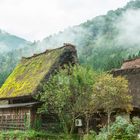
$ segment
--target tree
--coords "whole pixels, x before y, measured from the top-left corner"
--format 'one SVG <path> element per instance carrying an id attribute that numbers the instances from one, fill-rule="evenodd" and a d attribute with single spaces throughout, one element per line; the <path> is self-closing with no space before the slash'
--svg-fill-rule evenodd
<path id="1" fill-rule="evenodd" d="M 98 108 L 101 109 L 105 109 L 103 110 L 107 113 L 108 119 L 108 133 L 109 131 L 110 118 L 112 111 L 113 113 L 114 109 L 119 109 L 117 108 L 123 109 L 129 112 L 131 109 L 132 111 L 132 104 L 131 106 L 132 97 L 129 95 L 128 90 L 128 81 L 124 78 L 119 76 L 114 78 L 112 75 L 108 74 L 103 74 L 98 78 L 96 82 L 93 86 L 93 94 L 92 98 L 98 102 Z"/>
<path id="2" fill-rule="evenodd" d="M 70 67 L 70 68 L 66 67 L 63 69 L 59 70 L 58 74 L 52 76 L 48 82 L 43 84 L 43 91 L 40 92 L 40 99 L 43 103 L 42 107 L 40 108 L 40 112 L 49 112 L 57 114 L 58 117 L 63 127 L 64 132 L 67 133 L 72 133 L 73 131 L 75 119 L 82 115 L 88 116 L 87 122 L 89 119 L 89 114 L 93 113 L 94 109 L 93 105 L 94 105 L 92 100 L 91 99 L 93 85 L 95 81 L 94 80 L 97 74 L 92 70 L 90 68 L 86 68 L 79 66 Z M 87 123 L 87 127 L 88 127 L 88 123 Z M 87 129 L 88 132 L 88 128 Z"/>
<path id="3" fill-rule="evenodd" d="M 137 56 L 140 57 L 140 51 L 139 51 Z"/>
<path id="4" fill-rule="evenodd" d="M 96 102 L 91 98 L 93 89 L 93 85 L 95 82 L 98 76 L 99 72 L 96 72 L 89 68 L 85 68 L 78 66 L 73 69 L 73 72 L 71 76 L 71 85 L 70 87 L 72 92 L 75 96 L 75 105 L 74 103 L 75 112 L 79 111 L 78 112 L 85 117 L 86 127 L 86 133 L 90 132 L 89 131 L 89 122 L 94 112 L 96 112 Z"/>
<path id="5" fill-rule="evenodd" d="M 128 60 L 131 60 L 132 58 L 130 54 L 128 57 Z"/>

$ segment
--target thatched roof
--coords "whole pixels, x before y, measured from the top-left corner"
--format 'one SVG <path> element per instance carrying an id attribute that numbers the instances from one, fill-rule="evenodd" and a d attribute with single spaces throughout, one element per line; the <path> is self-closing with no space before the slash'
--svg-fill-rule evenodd
<path id="1" fill-rule="evenodd" d="M 123 65 L 122 63 L 121 69 L 129 69 L 136 68 L 140 68 L 140 58 L 134 58 L 136 59 L 132 59 L 124 61 Z"/>
<path id="2" fill-rule="evenodd" d="M 115 76 L 121 75 L 134 74 L 140 73 L 140 68 L 129 68 L 127 69 L 115 69 L 110 72 L 111 73 Z"/>
<path id="3" fill-rule="evenodd" d="M 8 78 L 2 86 L 0 90 L 0 99 L 15 98 L 17 97 L 30 96 L 34 95 L 40 84 L 44 79 L 48 79 L 51 74 L 60 66 L 66 63 L 76 63 L 77 59 L 77 54 L 74 46 L 70 44 L 64 44 L 64 46 L 63 47 L 51 50 L 48 50 L 43 53 L 35 55 L 31 57 L 26 58 L 22 58 L 21 62 L 20 62 Z"/>
<path id="4" fill-rule="evenodd" d="M 111 73 L 117 76 L 118 75 L 127 75 L 128 73 L 131 74 L 129 73 L 133 74 L 140 73 L 140 58 L 137 58 L 133 59 L 125 60 L 122 65 L 120 69 L 114 69 L 109 73 Z"/>

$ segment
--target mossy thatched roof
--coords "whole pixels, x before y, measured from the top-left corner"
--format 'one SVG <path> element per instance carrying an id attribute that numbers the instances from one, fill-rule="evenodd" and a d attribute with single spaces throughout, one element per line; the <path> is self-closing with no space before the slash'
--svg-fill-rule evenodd
<path id="1" fill-rule="evenodd" d="M 44 78 L 49 77 L 49 76 L 53 69 L 55 69 L 64 63 L 66 63 L 66 58 L 68 62 L 69 61 L 72 61 L 74 58 L 73 54 L 76 55 L 76 52 L 75 47 L 69 44 L 65 44 L 63 47 L 56 49 L 52 50 L 48 50 L 43 53 L 35 55 L 31 57 L 27 58 L 23 58 L 21 61 L 14 70 L 3 85 L 2 86 L 0 90 L 0 96 L 1 100 L 3 97 L 4 99 L 8 98 L 21 97 L 26 96 L 33 95 L 40 84 L 40 83 Z M 70 53 L 70 52 L 74 52 L 75 53 Z"/>

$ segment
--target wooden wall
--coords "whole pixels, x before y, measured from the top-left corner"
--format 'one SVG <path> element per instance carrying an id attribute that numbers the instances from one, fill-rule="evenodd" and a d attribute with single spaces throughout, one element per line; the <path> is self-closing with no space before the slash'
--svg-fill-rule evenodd
<path id="1" fill-rule="evenodd" d="M 28 129 L 29 125 L 30 126 L 31 119 L 30 115 L 31 117 L 31 109 L 29 108 L 3 108 L 5 109 L 0 109 L 0 130 L 13 129 L 23 130 Z"/>

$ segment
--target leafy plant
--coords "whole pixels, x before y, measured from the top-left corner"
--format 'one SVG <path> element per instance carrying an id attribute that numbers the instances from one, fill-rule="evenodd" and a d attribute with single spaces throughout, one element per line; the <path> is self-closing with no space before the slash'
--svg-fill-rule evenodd
<path id="1" fill-rule="evenodd" d="M 41 92 L 39 96 L 39 100 L 43 102 L 42 106 L 39 110 L 39 112 L 48 113 L 53 113 L 57 115 L 65 133 L 72 133 L 74 128 L 75 119 L 81 116 L 82 115 L 88 116 L 87 122 L 89 121 L 90 117 L 90 116 L 94 111 L 94 105 L 90 102 L 92 102 L 91 98 L 92 92 L 92 86 L 95 81 L 97 75 L 96 72 L 89 68 L 85 68 L 80 66 L 76 66 L 72 67 L 65 67 L 65 69 L 59 69 L 61 70 L 48 81 L 50 82 L 44 83 L 43 87 L 43 91 Z"/>
<path id="2" fill-rule="evenodd" d="M 37 117 L 39 118 L 36 118 L 34 122 L 34 126 L 35 130 L 41 130 L 42 126 L 42 122 L 41 118 Z"/>
<path id="3" fill-rule="evenodd" d="M 98 109 L 105 109 L 103 110 L 107 113 L 108 121 L 108 133 L 109 131 L 109 127 L 111 114 L 114 110 L 118 108 L 126 110 L 128 112 L 132 110 L 132 96 L 129 95 L 128 90 L 128 82 L 125 78 L 118 76 L 120 77 L 113 77 L 113 75 L 107 74 L 102 74 L 97 80 L 93 86 L 93 94 L 92 99 L 95 100 L 98 106 Z"/>
<path id="4" fill-rule="evenodd" d="M 117 139 L 122 140 L 136 140 L 137 138 L 137 127 L 130 122 L 119 116 L 120 117 L 117 117 L 115 122 L 111 125 L 110 129 L 110 133 L 108 139 L 111 140 L 119 140 Z"/>
<path id="5" fill-rule="evenodd" d="M 137 133 L 140 133 L 140 118 L 136 117 L 133 117 L 132 120 L 132 122 L 136 129 Z"/>

